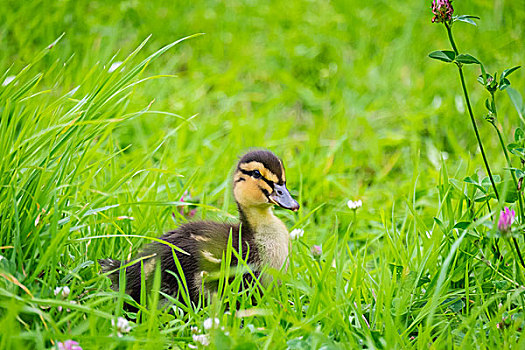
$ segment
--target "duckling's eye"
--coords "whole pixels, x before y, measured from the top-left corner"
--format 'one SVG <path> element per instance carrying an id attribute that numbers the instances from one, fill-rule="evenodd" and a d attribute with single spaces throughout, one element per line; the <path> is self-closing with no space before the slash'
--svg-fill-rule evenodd
<path id="1" fill-rule="evenodd" d="M 253 178 L 258 179 L 262 177 L 261 173 L 257 170 L 254 170 L 252 173 L 252 177 L 255 177 Z"/>

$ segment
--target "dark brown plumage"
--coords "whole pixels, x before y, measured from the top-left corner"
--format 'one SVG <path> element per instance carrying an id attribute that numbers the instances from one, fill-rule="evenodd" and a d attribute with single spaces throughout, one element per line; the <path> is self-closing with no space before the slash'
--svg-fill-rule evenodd
<path id="1" fill-rule="evenodd" d="M 180 263 L 187 286 L 190 300 L 197 305 L 201 292 L 213 292 L 217 290 L 218 278 L 213 274 L 219 271 L 224 255 L 228 248 L 228 241 L 230 236 L 232 248 L 239 253 L 257 277 L 262 269 L 267 267 L 279 269 L 286 264 L 288 249 L 288 231 L 282 222 L 272 214 L 273 203 L 295 211 L 300 207 L 286 189 L 283 163 L 272 152 L 261 150 L 246 153 L 240 160 L 236 168 L 233 181 L 234 195 L 239 211 L 239 223 L 235 224 L 206 221 L 186 223 L 160 237 L 162 241 L 167 242 L 185 251 L 187 254 L 174 250 L 170 245 L 157 242 L 149 244 L 136 259 L 147 257 L 140 263 L 136 263 L 126 268 L 126 292 L 139 303 L 141 291 L 141 273 L 143 273 L 148 286 L 151 284 L 156 266 L 160 263 L 161 275 L 161 291 L 182 301 L 180 287 L 180 277 L 174 258 L 174 254 Z M 118 289 L 120 261 L 109 259 L 99 260 L 103 272 L 116 271 L 109 274 L 114 289 Z M 230 266 L 238 266 L 238 259 L 232 253 Z M 251 274 L 245 273 L 246 282 L 251 281 Z"/>

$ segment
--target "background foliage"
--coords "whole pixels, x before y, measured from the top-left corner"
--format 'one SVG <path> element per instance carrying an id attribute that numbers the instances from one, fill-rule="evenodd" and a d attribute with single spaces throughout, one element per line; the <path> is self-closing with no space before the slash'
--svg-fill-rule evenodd
<path id="1" fill-rule="evenodd" d="M 512 257 L 494 264 L 483 228 L 473 228 L 466 236 L 453 225 L 465 221 L 462 179 L 482 169 L 454 69 L 427 58 L 430 51 L 449 48 L 442 27 L 432 24 L 428 1 L 283 1 L 148 1 L 39 1 L 25 2 L 2 0 L 0 6 L 0 81 L 15 75 L 15 81 L 0 87 L 0 221 L 1 253 L 0 308 L 1 348 L 49 348 L 56 340 L 75 339 L 85 348 L 186 347 L 193 343 L 190 326 L 202 327 L 203 319 L 218 316 L 224 329 L 211 330 L 212 345 L 277 348 L 399 347 L 510 346 L 518 342 L 522 327 L 523 285 Z M 305 234 L 293 247 L 291 271 L 282 278 L 284 283 L 265 294 L 254 315 L 242 318 L 225 310 L 221 302 L 178 318 L 159 311 L 145 314 L 126 337 L 115 337 L 110 320 L 122 313 L 107 280 L 98 276 L 97 257 L 128 258 L 148 240 L 136 237 L 85 239 L 96 236 L 126 234 L 154 237 L 186 220 L 175 207 L 186 189 L 198 200 L 197 218 L 230 219 L 235 213 L 228 179 L 238 156 L 251 147 L 266 147 L 279 154 L 286 164 L 289 187 L 303 206 L 298 214 L 278 211 L 289 227 L 304 228 Z M 478 27 L 466 25 L 455 34 L 459 47 L 481 59 L 490 71 L 525 63 L 524 1 L 454 1 L 456 11 L 482 17 Z M 482 136 L 493 167 L 503 169 L 497 138 L 481 117 L 485 92 L 475 80 L 479 72 L 471 65 L 465 69 Z M 502 95 L 498 109 L 508 139 L 520 121 L 508 97 Z M 158 57 L 147 58 L 166 44 L 195 33 L 207 33 L 180 43 Z M 54 289 L 67 284 L 72 289 L 67 301 L 56 300 Z M 511 83 L 516 90 L 525 92 L 523 72 L 516 72 Z M 315 261 L 308 250 L 313 243 L 323 245 L 323 257 Z M 347 200 L 360 198 L 364 204 L 355 215 L 346 205 Z M 126 62 L 126 58 L 151 34 L 151 39 Z M 120 67 L 109 73 L 112 63 L 124 61 Z M 231 289 L 224 298 L 241 298 Z M 47 46 L 66 33 L 53 47 Z"/>

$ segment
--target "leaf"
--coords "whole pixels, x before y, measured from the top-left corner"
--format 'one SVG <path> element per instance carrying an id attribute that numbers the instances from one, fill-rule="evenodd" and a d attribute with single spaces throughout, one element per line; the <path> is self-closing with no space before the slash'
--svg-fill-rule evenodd
<path id="1" fill-rule="evenodd" d="M 442 221 L 436 217 L 434 217 L 434 220 L 438 225 L 442 231 L 446 231 L 446 228 Z"/>
<path id="2" fill-rule="evenodd" d="M 515 155 L 521 157 L 525 157 L 525 148 L 520 147 L 516 147 L 516 148 L 509 149 L 510 152 Z"/>
<path id="3" fill-rule="evenodd" d="M 473 185 L 484 193 L 486 193 L 486 189 L 484 187 L 471 177 L 466 177 L 463 181 L 465 182 Z"/>
<path id="4" fill-rule="evenodd" d="M 505 197 L 504 200 L 507 203 L 515 203 L 518 199 L 518 193 L 513 181 L 511 180 L 506 180 L 505 182 L 501 183 L 496 186 L 500 195 Z M 500 198 L 501 202 L 503 198 Z"/>
<path id="5" fill-rule="evenodd" d="M 490 75 L 486 73 L 486 72 L 485 68 L 483 64 L 480 64 L 481 74 L 482 72 L 481 77 L 482 81 L 481 81 L 484 86 L 487 84 L 487 80 L 489 79 Z M 479 77 L 478 80 L 479 82 Z"/>
<path id="6" fill-rule="evenodd" d="M 502 182 L 501 176 L 499 175 L 493 175 L 493 179 L 496 184 Z M 482 184 L 491 184 L 490 179 L 488 176 L 482 180 Z"/>
<path id="7" fill-rule="evenodd" d="M 484 80 L 483 75 L 479 75 L 477 79 L 477 80 L 480 84 L 485 85 L 485 81 Z"/>
<path id="8" fill-rule="evenodd" d="M 456 54 L 452 51 L 447 50 L 444 50 L 440 51 L 435 51 L 430 53 L 429 56 L 431 58 L 439 60 L 446 62 L 453 62 L 456 56 Z"/>
<path id="9" fill-rule="evenodd" d="M 488 111 L 493 112 L 491 105 L 491 104 L 488 98 L 485 101 L 485 106 Z"/>
<path id="10" fill-rule="evenodd" d="M 518 142 L 522 139 L 525 138 L 525 133 L 522 129 L 518 127 L 515 131 L 514 136 L 515 141 Z"/>
<path id="11" fill-rule="evenodd" d="M 492 281 L 492 284 L 498 289 L 508 289 L 506 288 L 510 285 L 509 284 L 507 281 L 503 280 L 495 280 L 497 281 Z"/>
<path id="12" fill-rule="evenodd" d="M 473 179 L 469 176 L 470 177 L 467 177 L 462 181 L 473 184 L 478 184 L 478 182 Z"/>
<path id="13" fill-rule="evenodd" d="M 460 222 L 456 223 L 454 227 L 452 228 L 459 229 L 465 229 L 472 223 L 464 221 L 462 222 Z"/>
<path id="14" fill-rule="evenodd" d="M 420 287 L 425 284 L 431 282 L 431 281 L 428 277 L 422 276 L 419 280 L 417 286 Z"/>
<path id="15" fill-rule="evenodd" d="M 512 73 L 521 67 L 522 66 L 515 66 L 515 67 L 504 70 L 501 76 L 501 79 L 503 79 L 507 77 Z"/>
<path id="16" fill-rule="evenodd" d="M 489 195 L 490 196 L 492 197 L 493 196 L 495 197 L 494 191 L 489 177 L 488 176 L 483 179 L 482 178 L 481 184 L 485 189 Z M 501 181 L 501 177 L 498 175 L 493 175 L 493 179 L 495 184 L 497 188 Z"/>
<path id="17" fill-rule="evenodd" d="M 508 79 L 504 78 L 503 78 L 500 83 L 499 88 L 502 91 L 506 89 L 506 88 L 510 86 L 510 81 Z"/>
<path id="18" fill-rule="evenodd" d="M 464 22 L 475 26 L 477 25 L 473 19 L 481 19 L 477 16 L 465 15 L 462 15 L 454 17 L 453 21 L 455 22 L 458 21 Z"/>
<path id="19" fill-rule="evenodd" d="M 452 312 L 457 313 L 461 311 L 465 306 L 465 304 L 462 300 L 458 298 L 457 300 L 448 306 L 448 307 Z"/>
<path id="20" fill-rule="evenodd" d="M 460 54 L 454 59 L 458 62 L 465 64 L 481 64 L 481 63 L 478 59 L 473 56 L 469 54 Z"/>
<path id="21" fill-rule="evenodd" d="M 496 198 L 495 197 L 494 195 L 478 194 L 480 195 L 476 195 L 476 198 L 475 196 L 474 201 L 478 203 L 481 202 L 485 202 L 490 199 L 492 198 Z"/>

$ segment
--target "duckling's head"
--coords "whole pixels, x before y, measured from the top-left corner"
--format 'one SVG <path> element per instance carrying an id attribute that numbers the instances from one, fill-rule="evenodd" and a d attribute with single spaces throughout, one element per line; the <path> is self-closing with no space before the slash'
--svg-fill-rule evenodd
<path id="1" fill-rule="evenodd" d="M 263 209 L 275 204 L 283 208 L 295 211 L 299 210 L 299 205 L 297 201 L 293 199 L 286 186 L 286 180 L 284 167 L 282 161 L 270 151 L 262 150 L 255 150 L 244 155 L 240 160 L 234 174 L 234 182 L 233 187 L 235 199 L 241 208 L 259 208 Z"/>

